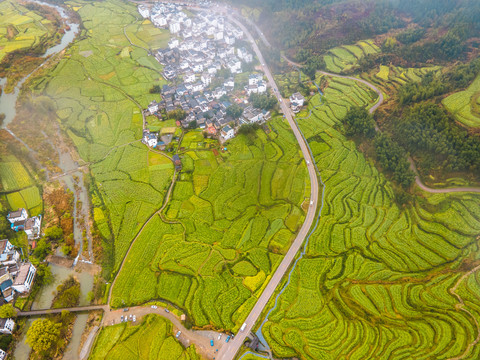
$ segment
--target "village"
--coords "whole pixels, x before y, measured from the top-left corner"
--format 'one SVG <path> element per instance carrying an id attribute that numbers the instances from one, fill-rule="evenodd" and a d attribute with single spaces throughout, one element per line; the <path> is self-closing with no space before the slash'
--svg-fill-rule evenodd
<path id="1" fill-rule="evenodd" d="M 162 75 L 169 84 L 164 84 L 160 91 L 162 99 L 160 102 L 153 101 L 144 111 L 144 115 L 155 116 L 161 120 L 176 112 L 176 125 L 184 128 L 204 130 L 206 136 L 217 137 L 221 143 L 232 139 L 240 126 L 253 123 L 260 124 L 270 119 L 271 115 L 270 110 L 276 103 L 275 98 L 268 95 L 267 85 L 262 72 L 256 71 L 262 67 L 254 65 L 256 61 L 242 30 L 233 25 L 222 16 L 204 12 L 199 12 L 189 16 L 180 5 L 157 2 L 153 6 L 139 5 L 138 10 L 142 17 L 151 21 L 156 27 L 168 29 L 172 35 L 167 48 L 158 50 L 154 55 L 157 61 L 164 66 Z M 159 138 L 158 134 L 150 131 L 148 122 L 144 127 L 142 142 L 150 147 L 163 151 L 173 138 L 165 135 Z M 305 100 L 299 92 L 290 98 L 293 112 L 298 112 Z M 270 105 L 263 108 L 253 107 L 251 95 L 264 97 Z"/>

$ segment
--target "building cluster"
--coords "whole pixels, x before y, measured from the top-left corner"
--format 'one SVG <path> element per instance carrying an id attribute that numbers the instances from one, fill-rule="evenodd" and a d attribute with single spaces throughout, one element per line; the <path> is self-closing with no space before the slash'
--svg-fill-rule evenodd
<path id="1" fill-rule="evenodd" d="M 170 82 L 175 82 L 175 85 L 164 85 L 161 92 L 163 100 L 159 103 L 153 101 L 148 108 L 149 114 L 156 115 L 163 110 L 168 113 L 180 108 L 188 115 L 178 124 L 185 128 L 195 121 L 197 127 L 203 129 L 210 135 L 220 135 L 225 141 L 232 137 L 234 119 L 227 116 L 227 109 L 231 104 L 224 96 L 233 93 L 235 82 L 233 76 L 220 79 L 217 75 L 220 70 L 228 69 L 231 74 L 242 73 L 242 65 L 253 62 L 253 55 L 240 43 L 244 36 L 243 31 L 225 20 L 225 17 L 201 11 L 194 17 L 190 17 L 183 11 L 181 6 L 173 4 L 165 4 L 157 2 L 153 6 L 141 5 L 137 8 L 142 16 L 151 20 L 155 26 L 169 29 L 173 36 L 168 44 L 168 48 L 158 50 L 154 57 L 164 66 L 163 77 Z M 247 95 L 266 93 L 267 87 L 262 74 L 252 74 L 244 89 Z M 142 142 L 153 148 L 157 145 L 156 135 L 145 130 Z M 255 116 L 246 116 L 241 119 L 241 123 L 248 122 Z"/>
<path id="2" fill-rule="evenodd" d="M 28 217 L 28 212 L 24 209 L 21 208 L 16 211 L 12 212 L 8 214 L 7 218 L 11 225 L 11 229 L 18 232 L 23 230 L 27 235 L 29 240 L 40 237 L 41 223 L 42 216 L 40 215 L 33 217 Z"/>
<path id="3" fill-rule="evenodd" d="M 36 273 L 36 268 L 30 262 L 22 262 L 19 252 L 16 249 L 7 239 L 0 240 L 0 290 L 1 294 L 0 301 L 0 305 L 11 302 L 14 300 L 17 295 L 29 293 L 33 285 Z M 12 333 L 14 325 L 14 321 L 11 319 L 0 319 L 0 333 Z"/>

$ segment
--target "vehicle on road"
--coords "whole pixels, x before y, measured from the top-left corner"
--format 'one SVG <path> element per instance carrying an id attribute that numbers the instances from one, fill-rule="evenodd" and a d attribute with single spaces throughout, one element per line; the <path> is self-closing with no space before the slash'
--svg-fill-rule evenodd
<path id="1" fill-rule="evenodd" d="M 133 315 L 133 322 L 136 322 L 136 315 Z"/>
<path id="2" fill-rule="evenodd" d="M 226 341 L 224 342 L 228 343 L 231 337 L 232 336 L 227 336 Z"/>
<path id="3" fill-rule="evenodd" d="M 179 338 L 180 334 L 181 336 L 181 331 L 178 331 L 175 336 L 177 338 Z"/>
<path id="4" fill-rule="evenodd" d="M 157 306 L 156 305 L 152 305 L 151 308 L 153 309 L 157 309 Z"/>
<path id="5" fill-rule="evenodd" d="M 218 340 L 220 340 L 222 336 L 222 334 L 220 334 L 217 339 Z"/>
<path id="6" fill-rule="evenodd" d="M 124 316 L 122 314 L 120 321 L 121 322 L 125 321 L 124 320 Z"/>
<path id="7" fill-rule="evenodd" d="M 129 311 L 129 308 L 124 308 L 123 311 L 125 312 Z"/>
<path id="8" fill-rule="evenodd" d="M 213 348 L 214 344 L 214 340 L 212 338 L 210 341 L 210 344 Z"/>
<path id="9" fill-rule="evenodd" d="M 310 163 L 310 161 L 308 160 L 306 162 L 308 166 Z"/>
<path id="10" fill-rule="evenodd" d="M 165 309 L 165 312 L 167 313 L 171 312 L 167 309 Z"/>
<path id="11" fill-rule="evenodd" d="M 314 205 L 312 204 L 314 203 L 312 199 L 310 202 L 310 205 Z"/>
<path id="12" fill-rule="evenodd" d="M 247 325 L 245 321 L 245 324 L 244 322 L 240 329 L 240 331 L 244 331 Z"/>

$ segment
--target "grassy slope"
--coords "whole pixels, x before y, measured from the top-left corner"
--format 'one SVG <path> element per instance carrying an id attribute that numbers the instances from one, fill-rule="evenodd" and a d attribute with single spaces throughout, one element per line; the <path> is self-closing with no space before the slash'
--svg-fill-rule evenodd
<path id="1" fill-rule="evenodd" d="M 176 183 L 172 198 L 165 210 L 164 221 L 158 216 L 151 222 L 134 245 L 124 268 L 120 273 L 113 292 L 113 305 L 141 303 L 153 298 L 165 299 L 186 310 L 197 326 L 212 324 L 220 328 L 232 329 L 239 326 L 254 303 L 261 290 L 265 280 L 277 266 L 303 220 L 303 212 L 300 207 L 308 191 L 307 173 L 294 138 L 286 123 L 278 119 L 270 123 L 274 130 L 267 136 L 263 130 L 258 130 L 255 138 L 239 136 L 228 145 L 228 152 L 216 157 L 211 150 L 187 150 L 183 155 L 183 171 L 180 180 Z M 195 149 L 203 138 L 199 133 L 190 133 L 181 144 L 188 149 Z M 200 135 L 196 140 L 194 134 Z"/>
<path id="2" fill-rule="evenodd" d="M 193 345 L 185 349 L 173 335 L 173 331 L 171 322 L 157 315 L 147 315 L 140 325 L 135 326 L 125 323 L 115 325 L 103 328 L 100 333 L 90 356 L 89 360 L 96 360 L 137 359 L 152 360 L 163 359 L 174 360 L 178 359 L 187 360 L 199 360 L 200 356 L 197 354 Z"/>
<path id="3" fill-rule="evenodd" d="M 318 228 L 311 238 L 305 258 L 301 260 L 292 275 L 292 281 L 280 298 L 279 303 L 264 327 L 264 333 L 278 357 L 291 357 L 297 354 L 306 359 L 370 358 L 395 359 L 414 357 L 418 359 L 447 358 L 462 355 L 477 336 L 479 330 L 473 318 L 479 316 L 480 304 L 477 274 L 469 275 L 459 286 L 457 293 L 464 298 L 467 312 L 457 308 L 459 301 L 452 293 L 452 288 L 465 272 L 478 264 L 479 255 L 476 238 L 480 229 L 480 215 L 479 196 L 474 194 L 434 195 L 420 193 L 415 198 L 414 205 L 407 209 L 398 208 L 394 202 L 392 189 L 387 181 L 335 127 L 344 113 L 340 108 L 345 109 L 358 100 L 348 96 L 340 98 L 338 92 L 327 89 L 325 93 L 326 105 L 321 106 L 307 119 L 299 119 L 300 125 L 308 138 L 326 186 L 324 208 Z M 471 360 L 479 357 L 480 346 L 474 346 L 464 355 Z"/>

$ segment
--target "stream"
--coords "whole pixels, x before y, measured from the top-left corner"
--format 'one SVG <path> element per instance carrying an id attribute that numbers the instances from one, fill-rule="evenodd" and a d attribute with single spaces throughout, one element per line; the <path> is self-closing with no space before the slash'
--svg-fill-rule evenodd
<path id="1" fill-rule="evenodd" d="M 88 263 L 93 262 L 92 245 L 89 226 L 89 196 L 88 191 L 84 184 L 84 174 L 80 170 L 63 175 L 60 179 L 74 195 L 74 234 L 75 244 L 79 247 L 79 252 L 72 269 L 49 263 L 54 279 L 51 284 L 44 286 L 32 305 L 32 309 L 39 309 L 50 308 L 57 286 L 72 274 L 79 280 L 81 288 L 80 305 L 88 305 L 87 295 L 93 288 L 94 276 L 87 272 L 75 272 L 75 266 L 79 260 Z M 74 40 L 80 29 L 80 24 L 73 22 L 63 8 L 36 0 L 27 0 L 37 4 L 55 9 L 69 27 L 62 37 L 60 43 L 49 48 L 41 57 L 45 59 L 37 68 L 19 81 L 11 94 L 2 92 L 0 99 L 0 113 L 6 114 L 2 127 L 27 148 L 30 153 L 36 153 L 30 147 L 10 130 L 7 126 L 15 119 L 17 101 L 23 85 L 37 70 L 44 66 L 47 60 L 52 56 L 62 51 Z M 71 339 L 64 355 L 64 359 L 69 360 L 78 359 L 78 355 L 81 337 L 88 319 L 88 314 L 80 314 L 76 318 Z M 28 359 L 31 348 L 25 343 L 27 331 L 33 320 L 28 319 L 14 351 L 14 357 L 19 360 Z M 57 150 L 59 155 L 59 162 L 58 166 L 64 173 L 78 168 L 78 164 L 73 159 L 69 152 L 54 146 Z M 88 259 L 82 259 L 83 245 L 84 240 L 83 229 L 86 229 L 88 244 Z M 0 86 L 4 87 L 7 82 L 7 78 L 0 78 Z M 40 165 L 46 172 L 48 181 L 50 174 L 44 166 Z M 67 145 L 61 148 L 68 149 Z M 82 218 L 84 226 L 80 223 Z M 79 205 L 81 202 L 81 210 Z"/>

